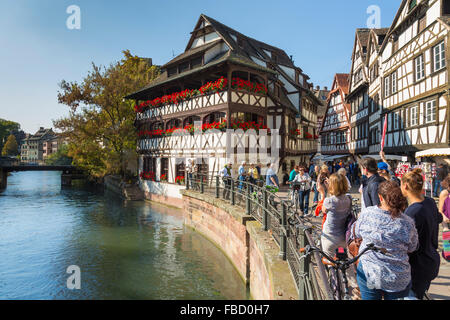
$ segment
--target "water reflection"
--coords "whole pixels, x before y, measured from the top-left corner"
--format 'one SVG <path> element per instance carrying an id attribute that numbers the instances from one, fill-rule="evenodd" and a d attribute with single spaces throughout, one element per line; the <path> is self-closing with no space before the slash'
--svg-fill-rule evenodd
<path id="1" fill-rule="evenodd" d="M 124 202 L 113 194 L 76 189 L 60 189 L 60 175 L 56 172 L 22 172 L 9 176 L 7 190 L 0 194 L 0 299 L 247 299 L 247 291 L 237 272 L 221 251 L 200 235 L 184 226 L 181 212 L 161 206 L 140 202 Z M 66 288 L 66 282 L 69 275 L 64 272 L 69 265 L 78 265 L 81 269 L 81 290 L 72 291 Z"/>

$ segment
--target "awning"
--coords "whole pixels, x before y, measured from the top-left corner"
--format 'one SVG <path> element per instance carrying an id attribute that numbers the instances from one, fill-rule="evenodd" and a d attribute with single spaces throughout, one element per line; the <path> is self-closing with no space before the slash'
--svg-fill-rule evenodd
<path id="1" fill-rule="evenodd" d="M 437 148 L 433 149 L 430 149 L 419 152 L 416 153 L 415 157 L 418 158 L 425 157 L 444 156 L 450 156 L 450 148 Z"/>
<path id="2" fill-rule="evenodd" d="M 328 155 L 317 155 L 311 160 L 320 160 L 326 162 L 341 158 L 345 158 L 351 156 L 349 155 L 336 155 L 332 156 Z"/>
<path id="3" fill-rule="evenodd" d="M 386 160 L 396 160 L 405 162 L 407 161 L 407 157 L 406 156 L 390 155 L 385 155 Z M 366 155 L 362 156 L 362 158 L 366 158 L 370 157 L 378 161 L 382 159 L 381 158 L 379 154 L 374 154 L 376 155 Z"/>

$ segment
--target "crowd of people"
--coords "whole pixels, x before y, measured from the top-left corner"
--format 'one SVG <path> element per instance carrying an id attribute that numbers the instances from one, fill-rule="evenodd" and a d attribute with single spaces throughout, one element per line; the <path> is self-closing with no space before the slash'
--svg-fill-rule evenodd
<path id="1" fill-rule="evenodd" d="M 285 180 L 287 184 L 301 186 L 296 189 L 301 213 L 308 214 L 311 193 L 316 207 L 316 215 L 323 215 L 321 242 L 322 250 L 330 256 L 334 256 L 338 248 L 348 246 L 351 241 L 358 240 L 359 253 L 369 244 L 386 249 L 389 255 L 374 251 L 369 251 L 360 258 L 354 273 L 360 297 L 364 300 L 413 298 L 423 299 L 433 280 L 438 276 L 441 258 L 438 251 L 439 225 L 443 224 L 444 232 L 450 231 L 450 174 L 438 165 L 439 188 L 435 188 L 439 193 L 439 204 L 432 198 L 425 196 L 423 172 L 417 168 L 404 174 L 399 180 L 381 152 L 382 161 L 378 162 L 374 159 L 369 157 L 345 164 L 341 162 L 324 164 L 320 166 L 300 164 L 293 169 Z M 238 180 L 254 182 L 264 179 L 266 187 L 280 188 L 278 177 L 273 164 L 268 164 L 264 176 L 261 173 L 261 165 L 242 163 L 238 170 Z M 349 217 L 352 213 L 352 198 L 350 194 L 353 185 L 361 194 L 361 209 L 353 225 L 349 226 Z M 227 164 L 220 173 L 227 187 L 226 177 L 231 177 L 231 164 Z M 353 231 L 349 241 L 348 236 L 350 227 Z"/>
<path id="2" fill-rule="evenodd" d="M 322 250 L 331 256 L 335 255 L 337 247 L 347 247 L 350 241 L 346 238 L 349 228 L 353 228 L 353 240 L 358 239 L 360 253 L 369 243 L 386 250 L 390 255 L 384 255 L 380 252 L 370 251 L 360 258 L 356 272 L 356 278 L 360 296 L 364 300 L 413 298 L 422 299 L 439 272 L 440 256 L 438 249 L 439 225 L 444 222 L 444 231 L 449 231 L 450 223 L 450 175 L 443 177 L 440 172 L 440 200 L 438 206 L 434 199 L 425 196 L 423 175 L 420 169 L 415 169 L 398 178 L 394 174 L 381 151 L 380 155 L 383 161 L 379 162 L 372 158 L 364 158 L 358 163 L 350 163 L 347 167 L 341 163 L 325 164 L 320 167 L 314 166 L 307 174 L 305 166 L 297 166 L 291 173 L 288 183 L 307 181 L 315 194 L 314 202 L 318 201 L 318 209 L 324 217 L 321 241 Z M 349 193 L 352 185 L 358 186 L 361 194 L 361 210 L 353 226 L 348 225 L 352 204 L 352 199 Z M 304 191 L 299 191 L 300 207 L 301 211 L 308 206 L 301 202 L 309 197 L 304 195 Z M 360 174 L 355 174 L 355 170 L 360 170 Z M 350 164 L 353 171 L 349 170 Z"/>

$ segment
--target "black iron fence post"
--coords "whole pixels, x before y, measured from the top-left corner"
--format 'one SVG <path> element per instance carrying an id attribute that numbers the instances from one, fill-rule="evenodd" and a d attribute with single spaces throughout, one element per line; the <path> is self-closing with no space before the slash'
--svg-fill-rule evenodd
<path id="1" fill-rule="evenodd" d="M 299 290 L 299 300 L 307 300 L 306 288 L 306 284 L 304 279 L 309 275 L 310 261 L 310 257 L 309 255 L 299 261 L 299 273 L 304 276 L 299 277 L 299 282 L 298 286 Z M 300 248 L 304 248 L 306 246 L 307 242 L 306 234 L 306 230 L 302 229 L 300 231 L 299 238 L 299 242 Z M 321 263 L 320 261 L 317 263 Z"/>
<path id="2" fill-rule="evenodd" d="M 200 191 L 203 195 L 204 191 L 204 177 L 202 174 L 200 177 Z"/>
<path id="3" fill-rule="evenodd" d="M 231 196 L 230 194 L 231 201 L 231 205 L 235 206 L 235 183 L 233 179 L 231 178 L 229 178 L 229 182 L 230 186 L 229 186 L 231 190 Z"/>
<path id="4" fill-rule="evenodd" d="M 219 187 L 220 185 L 219 176 L 216 176 L 216 198 L 219 198 L 220 196 L 220 187 Z"/>
<path id="5" fill-rule="evenodd" d="M 263 218 L 263 225 L 264 231 L 268 231 L 269 227 L 268 229 L 268 196 L 266 188 L 262 188 L 263 198 Z"/>
<path id="6" fill-rule="evenodd" d="M 189 190 L 190 186 L 188 185 L 190 184 L 189 173 L 187 173 L 186 176 L 185 180 L 186 182 L 186 190 Z"/>
<path id="7" fill-rule="evenodd" d="M 250 215 L 251 213 L 251 192 L 250 187 L 247 183 L 246 187 L 247 185 L 247 193 L 246 210 L 247 214 Z"/>
<path id="8" fill-rule="evenodd" d="M 280 255 L 284 261 L 285 259 L 286 261 L 286 255 L 287 235 L 287 207 L 283 200 L 281 203 L 282 212 L 281 213 L 280 238 Z"/>

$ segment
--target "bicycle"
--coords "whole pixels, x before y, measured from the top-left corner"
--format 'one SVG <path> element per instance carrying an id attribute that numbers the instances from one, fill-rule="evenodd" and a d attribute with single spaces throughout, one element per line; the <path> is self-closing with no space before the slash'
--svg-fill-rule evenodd
<path id="1" fill-rule="evenodd" d="M 288 195 L 288 199 L 291 208 L 295 208 L 295 212 L 297 212 L 299 207 L 299 196 L 298 191 L 300 188 L 300 184 L 296 182 L 290 182 L 290 189 Z"/>
<path id="2" fill-rule="evenodd" d="M 360 257 L 369 251 L 379 252 L 384 255 L 390 256 L 386 249 L 377 247 L 373 244 L 368 244 L 366 248 L 361 251 L 356 257 L 349 259 L 346 249 L 341 247 L 336 250 L 336 258 L 334 259 L 329 256 L 320 249 L 309 245 L 304 248 L 299 249 L 299 253 L 305 253 L 304 256 L 305 257 L 313 252 L 318 252 L 322 257 L 322 263 L 326 265 L 329 272 L 329 277 L 330 287 L 332 291 L 334 300 L 352 300 L 350 296 L 348 280 L 346 272 L 353 264 L 357 262 Z"/>

